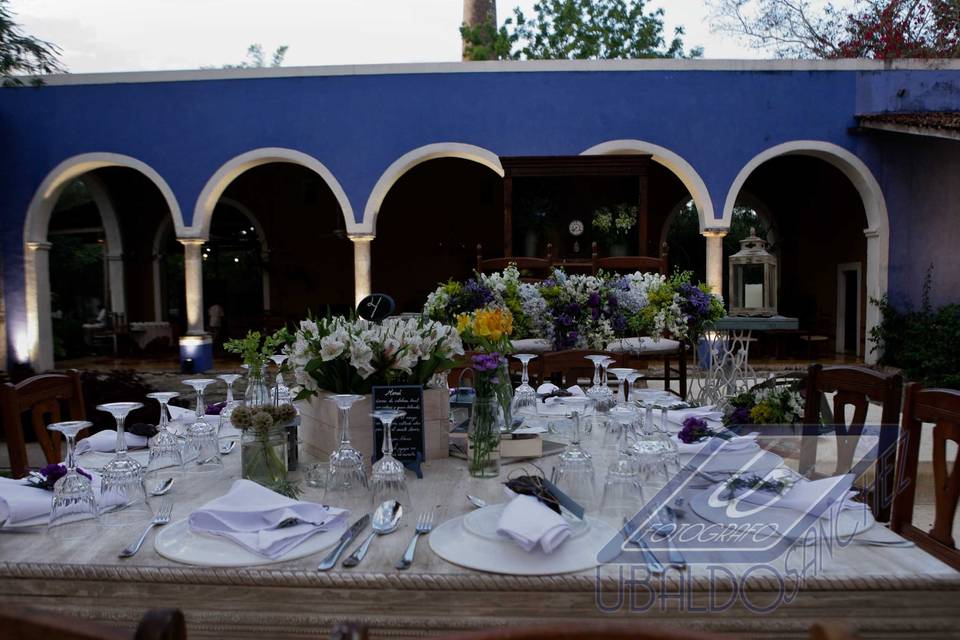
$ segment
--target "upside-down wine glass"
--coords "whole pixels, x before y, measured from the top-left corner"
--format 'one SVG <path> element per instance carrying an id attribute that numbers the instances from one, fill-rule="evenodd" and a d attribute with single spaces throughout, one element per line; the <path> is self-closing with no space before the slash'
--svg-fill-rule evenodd
<path id="1" fill-rule="evenodd" d="M 591 457 L 581 447 L 581 420 L 586 411 L 587 405 L 593 401 L 585 397 L 582 402 L 574 402 L 570 414 L 573 424 L 569 445 L 559 456 L 560 464 L 556 472 L 556 485 L 587 510 L 594 506 L 596 499 L 596 490 L 595 473 Z"/>
<path id="2" fill-rule="evenodd" d="M 196 396 L 195 421 L 186 428 L 186 440 L 185 470 L 189 472 L 211 472 L 220 471 L 223 467 L 219 446 L 217 426 L 207 419 L 205 411 L 204 392 L 209 385 L 215 382 L 215 379 L 200 378 L 184 380 L 184 384 L 194 389 Z"/>
<path id="3" fill-rule="evenodd" d="M 123 526 L 142 522 L 153 515 L 146 501 L 146 495 L 144 485 L 144 466 L 128 455 L 123 422 L 131 411 L 141 408 L 143 404 L 136 402 L 117 402 L 98 405 L 96 409 L 112 414 L 117 424 L 116 456 L 102 468 L 100 498 L 98 502 L 101 512 L 101 522 L 107 526 Z M 107 507 L 116 507 L 108 510 Z"/>
<path id="4" fill-rule="evenodd" d="M 594 364 L 594 372 L 592 384 L 586 391 L 587 396 L 594 399 L 599 403 L 603 397 L 603 386 L 601 383 L 601 362 L 607 357 L 601 354 L 584 356 Z"/>
<path id="5" fill-rule="evenodd" d="M 330 455 L 328 475 L 324 498 L 326 502 L 340 506 L 344 503 L 365 506 L 369 499 L 369 486 L 362 454 L 350 443 L 349 410 L 355 402 L 362 399 L 362 396 L 353 394 L 338 394 L 328 398 L 336 403 L 339 411 L 340 441 L 338 448 Z"/>
<path id="6" fill-rule="evenodd" d="M 385 409 L 375 411 L 370 415 L 383 424 L 382 457 L 373 465 L 371 477 L 372 503 L 374 508 L 386 501 L 396 501 L 408 509 L 412 509 L 409 493 L 406 482 L 405 466 L 393 456 L 393 450 L 391 430 L 393 421 L 406 415 L 406 411 Z"/>
<path id="7" fill-rule="evenodd" d="M 160 417 L 157 432 L 148 442 L 149 448 L 149 457 L 145 475 L 145 479 L 151 492 L 158 490 L 170 479 L 176 477 L 183 469 L 183 450 L 180 440 L 168 430 L 168 404 L 170 400 L 181 395 L 176 392 L 155 392 L 146 395 L 147 397 L 158 401 L 160 405 Z"/>
<path id="8" fill-rule="evenodd" d="M 628 381 L 628 375 L 639 372 L 631 368 L 616 367 L 614 368 L 609 368 L 607 371 L 616 377 L 618 382 L 618 391 L 616 401 L 616 405 L 621 406 L 625 406 L 627 403 L 626 385 Z"/>
<path id="9" fill-rule="evenodd" d="M 290 389 L 286 385 L 282 375 L 282 371 L 284 364 L 288 357 L 287 355 L 279 354 L 271 356 L 271 360 L 277 365 L 277 371 L 275 381 L 275 386 L 271 394 L 271 399 L 275 405 L 290 403 L 291 399 Z"/>
<path id="10" fill-rule="evenodd" d="M 632 520 L 642 507 L 644 500 L 640 467 L 630 452 L 628 441 L 630 422 L 623 422 L 619 435 L 616 460 L 610 464 L 607 470 L 599 512 L 601 519 L 618 528 L 626 521 Z M 626 412 L 618 406 L 611 411 L 611 415 L 617 416 L 619 422 L 626 417 Z"/>
<path id="11" fill-rule="evenodd" d="M 644 374 L 640 373 L 639 371 L 633 370 L 633 372 L 626 375 L 627 385 L 627 396 L 630 403 L 635 404 L 635 400 L 631 399 L 634 391 L 634 387 L 637 380 L 644 377 Z"/>
<path id="12" fill-rule="evenodd" d="M 602 392 L 604 403 L 603 411 L 607 411 L 615 405 L 616 399 L 610 388 L 609 373 L 609 369 L 610 365 L 615 364 L 616 360 L 606 355 L 600 363 L 601 369 Z"/>
<path id="13" fill-rule="evenodd" d="M 236 400 L 234 395 L 233 384 L 242 376 L 239 374 L 222 374 L 217 377 L 227 385 L 226 403 L 220 413 L 220 425 L 229 422 L 233 412 L 236 407 L 241 405 L 242 403 Z"/>
<path id="14" fill-rule="evenodd" d="M 531 411 L 536 412 L 537 408 L 537 395 L 536 391 L 529 383 L 529 373 L 528 368 L 529 362 L 537 357 L 535 354 L 515 354 L 514 357 L 520 361 L 522 365 L 521 383 L 514 392 L 513 401 L 513 414 L 523 411 Z"/>
<path id="15" fill-rule="evenodd" d="M 91 427 L 92 423 L 85 421 L 69 421 L 49 424 L 46 429 L 62 433 L 67 443 L 67 454 L 66 459 L 67 473 L 57 481 L 54 487 L 51 510 L 48 522 L 48 533 L 56 539 L 63 540 L 81 538 L 90 538 L 99 524 L 96 497 L 89 479 L 77 472 L 75 448 L 75 440 L 79 431 Z"/>

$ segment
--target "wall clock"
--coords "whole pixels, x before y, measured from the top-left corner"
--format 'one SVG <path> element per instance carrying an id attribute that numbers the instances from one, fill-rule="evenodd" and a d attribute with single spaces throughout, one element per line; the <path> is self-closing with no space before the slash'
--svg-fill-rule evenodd
<path id="1" fill-rule="evenodd" d="M 576 237 L 581 235 L 584 231 L 584 226 L 583 222 L 577 219 L 573 219 L 569 224 L 569 231 L 571 235 Z"/>

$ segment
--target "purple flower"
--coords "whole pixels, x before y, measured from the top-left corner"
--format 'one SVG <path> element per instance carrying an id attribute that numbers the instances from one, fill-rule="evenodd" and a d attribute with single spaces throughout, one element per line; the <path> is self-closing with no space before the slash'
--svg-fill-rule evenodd
<path id="1" fill-rule="evenodd" d="M 226 405 L 225 401 L 221 402 L 215 403 L 206 406 L 205 413 L 207 415 L 219 415 Z"/>
<path id="2" fill-rule="evenodd" d="M 600 306 L 600 302 L 601 302 L 599 293 L 595 292 L 590 294 L 587 301 L 588 306 L 595 308 Z"/>
<path id="3" fill-rule="evenodd" d="M 507 362 L 497 353 L 489 353 L 491 354 L 480 353 L 472 356 L 473 369 L 479 373 L 485 373 L 498 370 L 503 363 Z"/>
<path id="4" fill-rule="evenodd" d="M 47 482 L 51 488 L 61 478 L 67 474 L 67 466 L 60 464 L 50 464 L 39 470 L 39 472 L 46 478 Z M 82 469 L 77 468 L 77 472 L 87 478 L 92 480 L 92 476 Z"/>
<path id="5" fill-rule="evenodd" d="M 687 444 L 692 444 L 700 441 L 712 434 L 704 420 L 694 416 L 688 416 L 683 423 L 683 427 L 677 437 L 683 442 Z"/>
<path id="6" fill-rule="evenodd" d="M 730 424 L 738 425 L 751 424 L 750 410 L 746 407 L 737 407 L 731 414 L 729 420 Z"/>

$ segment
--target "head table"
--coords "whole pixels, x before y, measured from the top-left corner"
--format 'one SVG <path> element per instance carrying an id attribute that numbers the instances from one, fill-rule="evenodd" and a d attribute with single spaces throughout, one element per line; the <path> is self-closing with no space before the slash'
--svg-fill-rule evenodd
<path id="1" fill-rule="evenodd" d="M 805 637 L 812 621 L 837 618 L 857 624 L 864 636 L 955 637 L 960 627 L 960 574 L 916 548 L 890 548 L 853 545 L 821 555 L 793 555 L 793 574 L 784 560 L 770 563 L 787 579 L 775 580 L 770 572 L 746 565 L 726 564 L 723 572 L 706 565 L 691 565 L 684 573 L 671 569 L 661 578 L 650 578 L 643 568 L 608 566 L 576 574 L 526 577 L 482 573 L 448 563 L 433 553 L 426 538 L 420 540 L 412 569 L 400 572 L 394 566 L 410 539 L 417 514 L 405 515 L 399 532 L 377 538 L 360 567 L 317 572 L 317 564 L 326 551 L 296 561 L 245 568 L 205 568 L 176 564 L 158 555 L 152 544 L 156 528 L 137 556 L 121 561 L 116 554 L 138 536 L 142 527 L 104 528 L 96 539 L 54 543 L 43 534 L 0 533 L 0 600 L 131 627 L 147 608 L 176 607 L 185 611 L 190 638 L 322 638 L 337 621 L 356 621 L 369 626 L 372 637 L 417 637 L 454 630 L 585 621 L 658 623 L 733 633 L 740 637 Z M 470 511 L 466 493 L 494 502 L 504 501 L 501 481 L 469 478 L 464 460 L 449 458 L 424 463 L 422 481 L 409 476 L 410 496 L 417 510 L 435 510 L 437 524 Z M 222 473 L 189 475 L 175 483 L 173 520 L 186 517 L 193 509 L 224 493 L 239 475 L 240 454 L 225 455 Z M 305 487 L 303 499 L 320 501 L 320 491 Z M 501 480 L 516 467 L 504 465 Z M 155 509 L 162 498 L 150 498 Z"/>

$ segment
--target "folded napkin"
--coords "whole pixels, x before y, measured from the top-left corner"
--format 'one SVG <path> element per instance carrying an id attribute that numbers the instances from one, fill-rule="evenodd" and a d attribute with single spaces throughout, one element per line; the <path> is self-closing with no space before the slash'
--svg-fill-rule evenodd
<path id="1" fill-rule="evenodd" d="M 725 453 L 758 450 L 759 446 L 756 442 L 758 434 L 754 433 L 744 436 L 735 436 L 727 440 L 721 439 L 722 443 L 722 449 L 717 455 Z M 673 436 L 679 454 L 696 454 L 704 447 L 711 443 L 714 438 L 706 438 L 698 442 L 690 443 L 686 443 L 680 440 L 677 434 Z"/>
<path id="2" fill-rule="evenodd" d="M 711 406 L 700 407 L 674 410 L 667 410 L 667 421 L 682 426 L 684 421 L 689 417 L 693 416 L 709 422 L 721 422 L 724 416 L 723 412 L 715 409 Z"/>
<path id="3" fill-rule="evenodd" d="M 273 559 L 280 557 L 316 533 L 328 530 L 347 517 L 347 510 L 287 498 L 249 480 L 237 479 L 226 494 L 211 501 L 190 514 L 188 521 L 191 531 L 225 537 L 255 553 Z M 291 519 L 298 523 L 282 527 L 278 526 Z"/>
<path id="4" fill-rule="evenodd" d="M 0 523 L 8 525 L 18 524 L 42 516 L 49 515 L 52 505 L 52 492 L 28 485 L 24 479 L 17 480 L 5 478 L 0 478 Z"/>
<path id="5" fill-rule="evenodd" d="M 117 438 L 117 432 L 114 430 L 103 430 L 79 441 L 76 446 L 76 454 L 80 455 L 91 451 L 111 453 L 115 451 Z M 131 449 L 138 448 L 143 448 L 148 446 L 148 438 L 127 432 L 124 433 L 127 447 Z"/>
<path id="6" fill-rule="evenodd" d="M 169 414 L 172 421 L 179 421 L 192 420 L 195 415 L 195 410 L 172 405 L 168 405 Z"/>
<path id="7" fill-rule="evenodd" d="M 551 383 L 542 383 L 537 389 L 537 395 L 548 395 L 557 391 L 559 391 L 559 387 Z M 585 396 L 585 393 L 579 385 L 573 385 L 566 390 L 574 396 Z M 547 400 L 556 400 L 561 399 L 554 397 Z"/>
<path id="8" fill-rule="evenodd" d="M 840 502 L 840 509 L 864 509 L 863 503 L 854 502 L 852 498 L 858 494 L 854 491 L 850 491 L 854 478 L 853 474 L 846 474 L 841 476 L 824 478 L 819 480 L 808 480 L 801 478 L 783 494 L 778 496 L 770 492 L 762 491 L 744 491 L 738 496 L 741 501 L 757 505 L 763 505 L 807 513 L 825 497 L 829 494 L 840 497 L 831 504 L 827 505 L 819 515 L 823 516 L 833 507 Z"/>
<path id="9" fill-rule="evenodd" d="M 525 551 L 529 552 L 539 545 L 545 553 L 550 554 L 571 535 L 570 525 L 564 518 L 532 496 L 512 494 L 516 496 L 503 508 L 498 524 L 497 531 L 508 536 Z"/>

